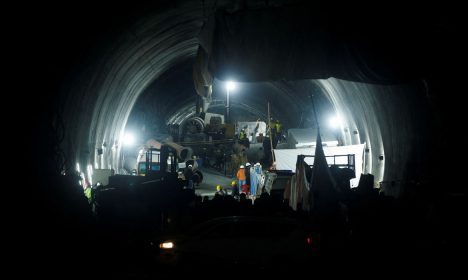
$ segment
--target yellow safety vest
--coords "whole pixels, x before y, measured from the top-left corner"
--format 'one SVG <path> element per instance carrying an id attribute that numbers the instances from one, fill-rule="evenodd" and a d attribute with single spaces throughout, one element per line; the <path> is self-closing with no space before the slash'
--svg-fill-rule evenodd
<path id="1" fill-rule="evenodd" d="M 280 123 L 276 123 L 275 125 L 276 129 L 276 132 L 279 133 L 281 132 L 281 128 L 282 128 Z"/>
<path id="2" fill-rule="evenodd" d="M 241 139 L 245 139 L 246 137 L 246 133 L 242 131 L 241 130 L 239 137 Z"/>

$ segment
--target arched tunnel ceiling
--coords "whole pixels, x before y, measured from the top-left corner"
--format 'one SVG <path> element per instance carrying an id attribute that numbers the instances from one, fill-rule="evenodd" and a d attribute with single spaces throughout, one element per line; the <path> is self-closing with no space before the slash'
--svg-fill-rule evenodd
<path id="1" fill-rule="evenodd" d="M 255 83 L 237 82 L 236 89 L 231 91 L 230 98 L 232 119 L 245 121 L 259 118 L 265 122 L 267 118 L 267 103 L 270 102 L 271 114 L 274 118 L 281 119 L 283 124 L 287 127 L 306 127 L 315 126 L 312 111 L 312 101 L 309 96 L 313 93 L 315 102 L 320 115 L 332 114 L 333 110 L 326 97 L 322 92 L 320 86 L 307 80 L 297 81 L 259 82 Z M 141 95 L 133 108 L 127 127 L 129 129 L 136 129 L 144 124 L 157 123 L 157 131 L 164 133 L 166 125 L 173 123 L 180 124 L 189 117 L 194 115 L 195 111 L 196 93 L 190 85 L 192 81 L 192 74 L 193 60 L 191 59 L 166 72 L 153 82 Z M 207 111 L 223 114 L 225 113 L 226 91 L 224 81 L 214 80 L 212 97 Z M 285 107 L 294 108 L 296 112 L 292 114 L 284 110 Z M 248 115 L 248 119 L 243 118 L 243 115 Z"/>
<path id="2" fill-rule="evenodd" d="M 382 32 L 370 46 L 382 51 L 377 58 L 375 52 L 367 52 L 364 45 L 358 53 L 368 56 L 354 60 L 365 64 L 359 65 L 341 61 L 346 67 L 339 72 L 350 81 L 333 78 L 317 80 L 292 79 L 271 81 L 258 84 L 245 83 L 244 90 L 235 97 L 246 101 L 232 104 L 242 110 L 242 103 L 248 104 L 264 115 L 266 110 L 265 99 L 271 100 L 273 109 L 291 127 L 297 124 L 301 113 L 308 111 L 308 95 L 315 90 L 329 100 L 332 107 L 346 119 L 341 129 L 346 144 L 367 143 L 369 150 L 366 162 L 368 172 L 375 173 L 377 180 L 398 180 L 428 174 L 428 147 L 437 141 L 429 134 L 436 124 L 433 114 L 441 112 L 447 104 L 434 104 L 434 98 L 440 98 L 442 83 L 451 76 L 441 67 L 449 70 L 458 49 L 452 47 L 457 31 L 452 29 L 454 22 L 450 20 L 451 10 L 440 10 L 430 6 L 426 12 L 392 6 L 388 13 L 377 9 L 370 15 L 359 7 L 334 10 L 322 2 L 319 10 L 311 15 L 336 23 L 328 31 L 351 40 L 365 37 L 376 32 Z M 67 19 L 60 17 L 66 25 L 45 36 L 50 44 L 60 42 L 63 31 L 69 26 L 73 27 L 62 43 L 48 50 L 54 57 L 60 73 L 55 79 L 61 83 L 61 97 L 57 103 L 65 137 L 61 143 L 69 167 L 73 167 L 75 162 L 94 163 L 97 148 L 105 143 L 108 148 L 102 165 L 120 169 L 120 140 L 132 109 L 141 94 L 151 91 L 164 99 L 162 114 L 169 116 L 190 106 L 190 98 L 196 98 L 193 82 L 185 75 L 195 57 L 200 42 L 198 35 L 209 16 L 224 9 L 230 13 L 243 10 L 242 1 L 163 1 L 144 8 L 117 8 L 101 15 L 93 14 L 89 23 L 77 23 L 72 20 L 82 21 L 89 13 L 86 8 L 78 9 L 84 14 Z M 353 77 L 360 81 L 362 71 L 376 63 L 382 65 L 398 55 L 400 50 L 385 56 L 392 47 L 404 48 L 404 40 L 409 39 L 419 47 L 427 43 L 431 47 L 419 53 L 411 45 L 409 53 L 420 54 L 407 64 L 408 56 L 398 57 L 398 63 L 390 63 L 393 73 L 402 73 L 404 78 L 389 86 L 352 81 Z M 157 84 L 164 84 L 164 78 L 171 80 L 179 73 L 184 79 L 173 87 L 170 95 Z M 255 8 L 278 8 L 285 1 L 253 1 Z M 232 62 L 232 57 L 227 57 L 226 64 L 218 65 L 219 78 L 224 79 L 225 70 Z M 215 79 L 213 97 L 224 98 L 220 80 L 217 85 Z M 390 18 L 399 19 L 392 30 L 393 23 L 381 24 Z M 263 67 L 284 67 L 273 62 Z M 245 64 L 237 64 L 245 67 L 256 62 L 252 60 Z M 416 36 L 411 39 L 410 32 L 415 32 Z M 400 37 L 396 31 L 405 31 Z M 378 46 L 391 42 L 391 46 Z M 224 50 L 217 48 L 218 55 Z M 412 78 L 407 79 L 408 70 Z M 340 61 L 333 62 L 339 67 Z"/>

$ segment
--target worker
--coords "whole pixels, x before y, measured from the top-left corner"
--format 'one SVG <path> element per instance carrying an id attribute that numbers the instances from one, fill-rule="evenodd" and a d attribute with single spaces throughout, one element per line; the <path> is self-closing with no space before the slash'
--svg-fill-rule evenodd
<path id="1" fill-rule="evenodd" d="M 246 184 L 246 180 L 245 169 L 244 165 L 241 165 L 238 171 L 237 172 L 237 176 L 238 184 L 239 188 Z"/>
<path id="2" fill-rule="evenodd" d="M 251 186 L 250 191 L 252 196 L 254 197 L 258 194 L 256 193 L 261 193 L 261 189 L 259 189 L 261 186 L 261 182 L 260 184 L 262 173 L 262 167 L 259 162 L 257 162 L 252 169 L 251 180 Z"/>
<path id="3" fill-rule="evenodd" d="M 185 178 L 187 181 L 187 188 L 189 189 L 193 189 L 193 179 L 194 175 L 192 167 L 193 169 L 193 167 L 190 163 L 185 170 L 184 173 Z"/>
<path id="4" fill-rule="evenodd" d="M 239 134 L 239 140 L 243 140 L 247 138 L 247 135 L 245 129 L 241 129 L 240 133 Z"/>
<path id="5" fill-rule="evenodd" d="M 224 146 L 220 145 L 214 150 L 215 163 L 213 167 L 220 171 L 224 168 L 224 152 L 223 147 Z"/>
<path id="6" fill-rule="evenodd" d="M 277 119 L 275 123 L 275 128 L 276 138 L 278 142 L 281 142 L 282 134 L 282 125 L 278 119 Z"/>
<path id="7" fill-rule="evenodd" d="M 89 181 L 87 180 L 89 179 L 85 179 L 84 182 L 84 193 L 87 198 L 89 203 L 91 204 L 92 202 L 92 187 Z"/>
<path id="8" fill-rule="evenodd" d="M 259 133 L 259 134 L 256 138 L 256 142 L 259 143 L 263 143 L 264 137 L 263 133 Z"/>
<path id="9" fill-rule="evenodd" d="M 246 181 L 246 185 L 250 186 L 251 182 L 251 165 L 248 161 L 245 165 L 245 171 Z"/>
<path id="10" fill-rule="evenodd" d="M 231 183 L 231 192 L 232 196 L 237 197 L 239 194 L 239 190 L 237 184 L 237 180 L 232 180 Z"/>
<path id="11" fill-rule="evenodd" d="M 240 131 L 239 135 L 239 139 L 238 143 L 244 146 L 248 149 L 250 146 L 250 142 L 249 138 L 245 129 L 244 128 Z"/>
<path id="12" fill-rule="evenodd" d="M 214 193 L 222 196 L 226 195 L 226 194 L 221 185 L 217 185 L 216 188 L 216 193 Z"/>

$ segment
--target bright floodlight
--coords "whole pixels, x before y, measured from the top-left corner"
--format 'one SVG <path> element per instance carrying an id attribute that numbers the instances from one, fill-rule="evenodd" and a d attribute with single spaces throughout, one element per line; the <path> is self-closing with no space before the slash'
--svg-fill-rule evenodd
<path id="1" fill-rule="evenodd" d="M 231 81 L 228 81 L 226 84 L 226 86 L 227 90 L 231 90 L 235 89 L 236 85 L 235 82 Z"/>
<path id="2" fill-rule="evenodd" d="M 130 133 L 126 133 L 124 136 L 123 141 L 124 145 L 129 146 L 133 145 L 135 141 L 135 139 L 134 135 Z"/>
<path id="3" fill-rule="evenodd" d="M 335 129 L 340 127 L 341 125 L 341 121 L 340 117 L 336 116 L 333 117 L 329 119 L 329 123 L 330 127 Z"/>

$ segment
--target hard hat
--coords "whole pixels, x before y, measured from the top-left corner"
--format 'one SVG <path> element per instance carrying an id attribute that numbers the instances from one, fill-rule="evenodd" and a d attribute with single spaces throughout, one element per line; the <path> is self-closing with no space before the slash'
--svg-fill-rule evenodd
<path id="1" fill-rule="evenodd" d="M 246 167 L 243 166 L 245 165 L 241 165 L 240 167 L 241 169 Z"/>
<path id="2" fill-rule="evenodd" d="M 250 163 L 246 163 L 245 167 L 246 166 L 251 166 L 251 164 Z"/>
<path id="3" fill-rule="evenodd" d="M 219 185 L 217 185 L 216 188 L 217 191 L 219 191 L 223 188 Z"/>
<path id="4" fill-rule="evenodd" d="M 188 165 L 188 167 L 192 167 L 192 165 Z"/>
<path id="5" fill-rule="evenodd" d="M 231 183 L 231 185 L 236 185 L 237 183 L 236 179 L 235 181 L 234 179 Z"/>

